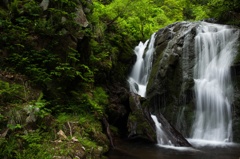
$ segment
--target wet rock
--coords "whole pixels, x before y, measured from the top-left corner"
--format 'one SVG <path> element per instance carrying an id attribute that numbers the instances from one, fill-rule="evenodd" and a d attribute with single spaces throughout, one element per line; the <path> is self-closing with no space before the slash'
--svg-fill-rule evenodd
<path id="1" fill-rule="evenodd" d="M 184 106 L 188 105 L 190 107 L 192 106 L 193 94 L 193 86 L 192 81 L 193 77 L 192 73 L 193 71 L 195 54 L 194 53 L 194 40 L 196 27 L 198 26 L 198 23 L 179 22 L 166 27 L 167 28 L 160 29 L 157 33 L 155 48 L 156 50 L 154 57 L 153 65 L 151 74 L 147 89 L 147 95 L 148 97 L 145 103 L 153 113 L 162 114 L 171 125 L 175 125 L 177 121 L 177 114 L 180 109 Z M 191 95 L 188 97 L 188 101 L 180 102 L 187 95 Z M 190 129 L 190 123 L 187 127 L 183 129 Z M 186 110 L 190 110 L 190 108 Z"/>
<path id="2" fill-rule="evenodd" d="M 154 142 L 156 137 L 155 135 L 155 131 L 154 126 L 150 124 L 151 122 L 151 121 L 149 117 L 148 111 L 145 111 L 144 106 L 143 107 L 141 103 L 146 99 L 134 93 L 131 93 L 129 99 L 130 106 L 131 112 L 128 117 L 128 124 L 127 122 L 128 130 L 128 137 L 130 138 L 137 137 L 149 139 L 150 141 Z"/>

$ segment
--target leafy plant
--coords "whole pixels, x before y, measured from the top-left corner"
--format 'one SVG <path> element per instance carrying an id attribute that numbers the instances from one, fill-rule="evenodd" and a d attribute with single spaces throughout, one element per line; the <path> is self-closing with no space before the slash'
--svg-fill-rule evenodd
<path id="1" fill-rule="evenodd" d="M 8 124 L 7 126 L 10 130 L 21 129 L 23 127 L 19 124 L 14 125 L 12 124 Z"/>
<path id="2" fill-rule="evenodd" d="M 50 153 L 52 152 L 48 150 L 49 147 L 45 143 L 46 137 L 45 139 L 42 137 L 47 135 L 45 134 L 44 134 L 38 130 L 30 132 L 29 132 L 20 136 L 20 137 L 23 141 L 25 145 L 25 149 L 20 153 L 17 154 L 16 158 L 19 159 L 23 159 L 27 157 L 28 158 L 44 158 L 49 159 L 53 157 L 54 156 Z"/>
<path id="3" fill-rule="evenodd" d="M 19 153 L 18 150 L 20 146 L 16 137 L 11 136 L 11 138 L 5 139 L 7 138 L 2 138 L 1 136 L 0 141 L 0 157 L 3 158 L 7 157 L 10 158 L 14 158 L 16 155 L 17 154 Z"/>
<path id="4" fill-rule="evenodd" d="M 22 103 L 24 99 L 24 89 L 22 85 L 16 84 L 11 84 L 7 82 L 1 81 L 0 79 L 0 103 L 16 103 L 14 102 Z"/>

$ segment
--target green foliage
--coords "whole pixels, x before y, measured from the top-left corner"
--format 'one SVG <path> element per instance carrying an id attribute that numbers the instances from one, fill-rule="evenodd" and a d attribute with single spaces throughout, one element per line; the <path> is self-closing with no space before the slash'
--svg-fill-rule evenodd
<path id="1" fill-rule="evenodd" d="M 183 0 L 183 12 L 184 20 L 201 20 L 209 18 L 209 14 L 210 12 L 208 6 L 207 8 L 207 4 L 205 0 L 201 1 L 195 1 L 187 0 Z"/>
<path id="2" fill-rule="evenodd" d="M 21 129 L 23 127 L 19 124 L 14 125 L 12 124 L 8 124 L 7 126 L 10 130 Z"/>
<path id="3" fill-rule="evenodd" d="M 65 113 L 62 113 L 58 115 L 56 120 L 60 125 L 61 123 L 61 125 L 70 120 L 71 120 L 71 119 L 70 115 L 69 115 Z"/>
<path id="4" fill-rule="evenodd" d="M 37 101 L 32 104 L 34 105 L 30 105 L 25 109 L 29 112 L 27 113 L 35 113 L 33 114 L 37 116 L 35 117 L 43 118 L 48 115 L 50 114 L 51 110 L 45 107 L 49 104 L 49 103 L 44 100 L 39 100 L 41 101 Z"/>
<path id="5" fill-rule="evenodd" d="M 239 13 L 240 9 L 240 1 L 236 0 L 203 0 L 199 1 L 193 0 L 195 1 L 185 0 L 184 5 L 184 13 L 185 19 L 198 20 L 200 20 L 210 18 L 220 19 L 221 20 L 224 15 L 229 13 L 230 12 L 234 12 Z"/>
<path id="6" fill-rule="evenodd" d="M 102 130 L 102 125 L 100 121 L 96 121 L 96 118 L 92 115 L 87 114 L 85 115 L 81 115 L 79 119 L 79 123 L 82 127 L 82 131 L 80 133 L 80 137 L 79 135 L 78 139 L 83 145 L 87 150 L 87 151 L 91 151 L 99 146 L 105 147 L 105 148 L 109 147 L 105 144 L 109 142 L 108 141 L 105 135 L 103 135 Z M 90 139 L 93 138 L 94 140 Z"/>
<path id="7" fill-rule="evenodd" d="M 53 156 L 48 149 L 50 149 L 50 147 L 45 143 L 46 139 L 45 137 L 45 139 L 42 137 L 47 135 L 43 133 L 38 130 L 30 132 L 29 132 L 18 137 L 23 140 L 22 141 L 24 145 L 25 149 L 21 152 L 18 153 L 16 157 L 17 159 L 32 158 L 44 158 L 49 159 L 53 157 Z"/>
<path id="8" fill-rule="evenodd" d="M 8 10 L 1 10 L 0 29 L 1 34 L 0 41 L 4 49 L 0 50 L 1 53 L 5 55 L 0 60 L 0 68 L 13 72 L 17 72 L 26 75 L 34 85 L 40 87 L 46 93 L 50 92 L 48 99 L 54 98 L 59 99 L 54 96 L 66 96 L 73 89 L 73 82 L 77 85 L 76 89 L 80 89 L 84 87 L 88 89 L 93 85 L 94 79 L 94 72 L 88 61 L 84 64 L 81 60 L 81 56 L 86 53 L 83 51 L 77 50 L 77 45 L 73 39 L 82 38 L 83 35 L 89 36 L 89 29 L 83 30 L 81 26 L 76 21 L 76 10 L 79 4 L 78 0 L 69 1 L 67 0 L 57 0 L 51 1 L 48 8 L 44 13 L 37 0 L 26 0 L 22 1 L 18 0 L 13 1 L 9 2 Z M 56 100 L 56 105 L 62 102 Z M 67 99 L 63 102 L 68 102 Z"/>
<path id="9" fill-rule="evenodd" d="M 107 106 L 108 102 L 108 96 L 105 91 L 101 87 L 97 87 L 91 94 L 89 93 L 83 93 L 80 98 L 80 109 L 82 109 L 86 111 L 86 112 L 90 112 L 94 113 L 96 117 L 101 119 L 105 111 L 105 107 Z"/>
<path id="10" fill-rule="evenodd" d="M 182 5 L 184 1 L 182 0 L 177 0 L 179 1 L 173 0 L 164 0 L 163 6 L 161 6 L 161 7 L 165 13 L 166 15 L 169 19 L 171 23 L 178 21 L 184 20 L 183 19 L 183 5 Z"/>
<path id="11" fill-rule="evenodd" d="M 22 100 L 20 99 L 23 99 L 25 94 L 24 91 L 24 89 L 22 85 L 16 84 L 11 84 L 7 82 L 5 82 L 1 80 L 0 81 L 0 104 L 2 105 L 4 103 L 22 103 Z"/>
<path id="12" fill-rule="evenodd" d="M 14 136 L 12 135 L 8 138 L 0 138 L 0 157 L 3 158 L 14 158 L 18 159 L 33 158 L 42 158 L 51 159 L 53 156 L 50 152 L 51 147 L 48 146 L 46 142 L 46 134 L 43 133 L 38 130 L 35 131 L 29 132 L 28 132 L 24 134 L 19 134 Z"/>
<path id="13" fill-rule="evenodd" d="M 164 12 L 160 7 L 148 0 L 138 1 L 132 1 L 126 0 L 122 1 L 118 0 L 114 0 L 113 2 L 107 5 L 104 5 L 96 1 L 94 4 L 93 21 L 99 24 L 99 28 L 95 29 L 97 35 L 103 34 L 104 30 L 111 25 L 117 23 L 118 29 L 122 30 L 122 33 L 129 36 L 133 36 L 134 38 L 143 39 L 147 38 L 154 32 L 162 26 L 164 26 L 170 23 Z M 172 19 L 175 17 L 171 17 Z M 174 14 L 177 15 L 179 14 Z"/>
<path id="14" fill-rule="evenodd" d="M 101 87 L 97 87 L 91 92 L 86 93 L 74 91 L 71 92 L 72 96 L 72 100 L 63 108 L 59 108 L 59 113 L 58 120 L 59 122 L 63 122 L 69 119 L 70 121 L 71 119 L 71 117 L 67 114 L 75 114 L 73 115 L 73 119 L 75 118 L 74 115 L 80 115 L 93 114 L 96 118 L 97 119 L 102 119 L 102 118 L 105 113 L 105 109 L 107 106 L 109 102 L 108 100 L 108 96 L 104 89 Z"/>
<path id="15" fill-rule="evenodd" d="M 84 137 L 82 138 L 78 138 L 79 142 L 83 144 L 85 148 L 86 147 L 88 150 L 89 151 L 90 149 L 90 151 L 95 148 L 97 147 L 97 146 L 96 142 L 91 141 L 90 138 Z"/>
<path id="16" fill-rule="evenodd" d="M 209 9 L 205 6 L 196 6 L 193 11 L 193 15 L 195 16 L 195 20 L 201 20 L 205 19 L 210 18 L 207 12 L 205 12 Z"/>
<path id="17" fill-rule="evenodd" d="M 25 90 L 21 85 L 11 84 L 7 82 L 0 81 L 1 113 L 0 119 L 4 129 L 8 128 L 10 130 L 5 140 L 1 140 L 0 151 L 0 158 L 53 158 L 52 147 L 48 147 L 50 138 L 48 133 L 53 132 L 43 132 L 49 130 L 44 122 L 51 113 L 57 114 L 62 110 L 65 114 L 58 117 L 57 124 L 76 119 L 69 117 L 68 113 L 86 116 L 91 113 L 91 118 L 86 117 L 85 126 L 82 132 L 84 145 L 97 146 L 101 136 L 102 126 L 99 120 L 104 114 L 106 104 L 108 104 L 108 97 L 105 91 L 101 88 L 94 88 L 95 74 L 98 71 L 102 71 L 98 67 L 111 69 L 110 51 L 105 53 L 101 51 L 95 53 L 87 47 L 88 51 L 79 47 L 80 39 L 92 36 L 90 28 L 83 28 L 75 21 L 77 8 L 79 4 L 79 0 L 55 0 L 51 1 L 47 10 L 43 11 L 39 5 L 39 1 L 33 0 L 14 0 L 9 2 L 8 9 L 0 9 L 0 31 L 1 35 L 0 40 L 1 47 L 0 52 L 2 56 L 0 59 L 0 69 L 14 73 L 20 73 L 26 76 L 30 84 L 35 86 L 43 91 L 38 100 L 29 101 L 25 100 Z M 13 108 L 7 113 L 10 117 L 5 119 L 5 114 L 2 114 L 2 105 L 12 104 Z M 90 61 L 87 57 L 90 56 L 90 52 L 95 59 Z M 59 153 L 65 156 L 68 152 Z M 89 3 L 81 1 L 85 6 Z M 62 150 L 68 146 L 63 144 Z M 97 124 L 88 123 L 90 121 Z M 9 122 L 8 126 L 5 122 Z M 96 141 L 92 140 L 96 137 Z"/>
<path id="18" fill-rule="evenodd" d="M 93 97 L 95 102 L 101 105 L 107 105 L 108 103 L 108 96 L 105 91 L 102 87 L 96 87 L 93 93 Z"/>
<path id="19" fill-rule="evenodd" d="M 65 132 L 69 132 L 69 125 L 73 124 L 74 122 L 74 125 L 71 130 L 70 130 L 72 134 L 68 134 L 72 135 L 78 139 L 79 143 L 86 149 L 85 151 L 89 153 L 90 156 L 93 152 L 94 154 L 93 150 L 98 148 L 100 146 L 106 148 L 106 151 L 108 146 L 105 144 L 108 142 L 106 137 L 102 132 L 102 125 L 100 121 L 96 120 L 96 116 L 90 113 L 84 112 L 86 113 L 78 114 L 71 114 L 71 115 L 64 113 L 58 115 L 57 119 L 57 123 L 58 129 L 62 130 Z M 65 148 L 67 150 L 62 150 L 61 154 L 68 154 L 69 150 Z"/>
<path id="20" fill-rule="evenodd" d="M 15 137 L 9 138 L 10 139 L 2 138 L 1 136 L 0 141 L 0 156 L 1 158 L 5 158 L 7 156 L 9 158 L 14 158 L 17 153 L 18 153 L 19 145 L 19 144 Z"/>

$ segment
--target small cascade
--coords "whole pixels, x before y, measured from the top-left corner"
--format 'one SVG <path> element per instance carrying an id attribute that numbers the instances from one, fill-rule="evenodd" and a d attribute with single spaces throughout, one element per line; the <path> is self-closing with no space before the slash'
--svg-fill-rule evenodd
<path id="1" fill-rule="evenodd" d="M 153 54 L 154 50 L 155 34 L 154 34 L 151 36 L 150 43 L 148 39 L 145 43 L 140 42 L 138 46 L 135 47 L 134 52 L 136 54 L 137 58 L 135 63 L 133 67 L 129 77 L 128 80 L 130 87 L 130 91 L 140 95 L 140 96 L 145 97 L 146 93 L 146 87 L 147 85 L 150 72 L 151 71 Z"/>
<path id="2" fill-rule="evenodd" d="M 162 128 L 162 124 L 159 122 L 158 121 L 157 117 L 155 115 L 151 115 L 151 117 L 153 120 L 155 124 L 156 130 L 157 139 L 157 143 L 160 145 L 165 145 L 174 146 L 171 141 L 172 140 L 169 140 L 166 134 Z"/>
<path id="3" fill-rule="evenodd" d="M 212 141 L 220 141 L 220 142 L 232 140 L 232 123 L 231 106 L 233 94 L 233 88 L 231 83 L 230 72 L 230 67 L 236 53 L 236 49 L 234 46 L 239 36 L 237 31 L 226 26 L 202 22 L 200 26 L 198 27 L 197 34 L 195 38 L 195 46 L 196 64 L 194 70 L 195 91 L 196 101 L 196 111 L 195 120 L 192 129 L 192 139 L 198 139 Z"/>

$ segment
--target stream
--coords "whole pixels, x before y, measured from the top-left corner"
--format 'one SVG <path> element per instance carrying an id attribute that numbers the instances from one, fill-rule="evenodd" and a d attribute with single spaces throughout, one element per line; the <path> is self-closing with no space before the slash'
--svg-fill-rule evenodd
<path id="1" fill-rule="evenodd" d="M 193 144 L 195 143 L 190 141 L 190 143 L 195 146 L 194 147 L 194 148 L 183 147 L 163 146 L 138 140 L 131 141 L 129 140 L 120 140 L 122 141 L 118 141 L 118 144 L 116 148 L 111 150 L 110 151 L 106 156 L 110 159 L 240 159 L 240 145 L 238 144 L 233 143 L 217 144 L 218 143 L 208 144 L 208 145 L 204 143 L 200 144 L 198 140 L 197 144 Z"/>

